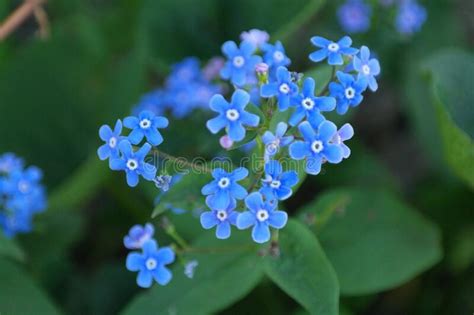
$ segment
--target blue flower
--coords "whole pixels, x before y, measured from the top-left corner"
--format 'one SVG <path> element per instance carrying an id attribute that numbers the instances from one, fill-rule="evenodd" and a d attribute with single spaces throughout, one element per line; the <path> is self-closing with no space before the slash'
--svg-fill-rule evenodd
<path id="1" fill-rule="evenodd" d="M 238 48 L 234 41 L 227 41 L 222 46 L 222 51 L 228 60 L 225 64 L 224 68 L 221 69 L 220 73 L 222 78 L 226 80 L 230 79 L 233 84 L 240 87 L 246 84 L 246 74 L 254 72 L 255 65 L 261 62 L 261 56 L 253 55 L 256 49 L 255 45 L 247 41 L 243 41 Z"/>
<path id="2" fill-rule="evenodd" d="M 279 161 L 273 160 L 265 164 L 265 176 L 262 180 L 262 187 L 260 191 L 265 197 L 267 200 L 271 200 L 275 199 L 280 200 L 284 200 L 290 197 L 292 193 L 292 187 L 298 183 L 298 174 L 294 171 L 289 171 L 283 172 L 282 166 Z"/>
<path id="3" fill-rule="evenodd" d="M 265 155 L 266 159 L 274 155 L 278 152 L 280 148 L 289 145 L 293 141 L 294 137 L 292 136 L 284 136 L 288 128 L 288 124 L 281 122 L 277 124 L 276 130 L 274 134 L 267 130 L 262 136 L 262 140 L 265 146 Z"/>
<path id="4" fill-rule="evenodd" d="M 121 120 L 117 120 L 113 131 L 108 125 L 101 126 L 99 130 L 99 135 L 101 139 L 106 143 L 98 148 L 97 153 L 100 159 L 103 160 L 110 158 L 109 163 L 113 159 L 119 157 L 118 143 L 124 138 L 121 136 L 122 128 L 122 124 Z"/>
<path id="5" fill-rule="evenodd" d="M 270 68 L 276 69 L 280 66 L 287 66 L 291 63 L 290 59 L 286 56 L 284 47 L 280 41 L 278 41 L 273 45 L 268 43 L 263 45 L 262 49 L 264 53 L 263 60 Z"/>
<path id="6" fill-rule="evenodd" d="M 23 160 L 12 153 L 4 153 L 4 154 L 0 156 L 0 173 L 5 173 L 7 174 L 12 172 L 23 168 Z"/>
<path id="7" fill-rule="evenodd" d="M 355 107 L 359 105 L 362 101 L 363 97 L 362 93 L 366 90 L 367 86 L 367 82 L 365 78 L 361 78 L 357 80 L 352 75 L 348 74 L 338 71 L 337 76 L 340 83 L 332 82 L 329 85 L 330 95 L 336 98 L 337 113 L 344 114 L 348 111 L 349 107 Z"/>
<path id="8" fill-rule="evenodd" d="M 241 212 L 237 218 L 237 227 L 240 229 L 246 229 L 253 226 L 252 235 L 253 240 L 258 243 L 264 243 L 270 240 L 270 227 L 277 229 L 281 229 L 286 225 L 288 217 L 287 212 L 276 210 L 276 203 L 272 202 L 264 202 L 260 192 L 253 192 L 245 199 L 245 203 L 249 211 Z"/>
<path id="9" fill-rule="evenodd" d="M 178 87 L 189 82 L 198 81 L 202 79 L 202 73 L 200 68 L 199 59 L 195 57 L 187 57 L 180 62 L 173 65 L 171 72 L 167 78 L 166 83 L 167 87 Z"/>
<path id="10" fill-rule="evenodd" d="M 152 112 L 148 111 L 142 111 L 137 117 L 133 116 L 126 117 L 124 120 L 124 126 L 132 130 L 128 137 L 129 141 L 133 144 L 139 144 L 142 140 L 144 136 L 146 139 L 150 144 L 156 146 L 163 142 L 163 138 L 157 128 L 166 128 L 168 125 L 168 120 L 164 117 L 160 116 L 156 116 Z"/>
<path id="11" fill-rule="evenodd" d="M 138 183 L 140 174 L 145 180 L 151 181 L 154 179 L 157 170 L 155 166 L 145 162 L 144 159 L 152 147 L 146 142 L 138 151 L 134 152 L 130 142 L 126 140 L 122 140 L 119 144 L 119 149 L 121 153 L 121 157 L 111 160 L 110 167 L 113 170 L 124 170 L 126 173 L 127 184 L 131 187 L 135 187 Z"/>
<path id="12" fill-rule="evenodd" d="M 236 182 L 248 177 L 248 170 L 242 167 L 240 167 L 229 173 L 220 168 L 214 169 L 212 173 L 214 180 L 203 187 L 201 191 L 203 195 L 212 195 L 207 201 L 211 209 L 224 210 L 228 209 L 228 208 L 231 203 L 233 198 L 240 200 L 247 197 L 247 190 Z"/>
<path id="13" fill-rule="evenodd" d="M 326 120 L 320 124 L 317 134 L 309 122 L 304 122 L 299 125 L 299 129 L 305 141 L 296 141 L 289 146 L 289 153 L 292 158 L 296 160 L 301 160 L 306 158 L 306 172 L 309 174 L 316 175 L 320 173 L 322 161 L 327 161 L 331 163 L 338 163 L 342 161 L 343 156 L 343 152 L 340 146 L 332 143 L 331 142 L 337 131 L 337 127 L 331 122 Z"/>
<path id="14" fill-rule="evenodd" d="M 146 242 L 152 239 L 154 232 L 154 228 L 152 224 L 148 223 L 143 226 L 139 225 L 134 225 L 130 230 L 128 234 L 124 238 L 124 246 L 129 249 L 141 249 Z"/>
<path id="15" fill-rule="evenodd" d="M 231 140 L 236 141 L 241 141 L 245 136 L 246 131 L 244 126 L 256 127 L 259 123 L 260 119 L 257 115 L 245 111 L 245 107 L 248 105 L 250 98 L 249 94 L 242 90 L 236 90 L 233 94 L 230 103 L 226 101 L 222 95 L 218 94 L 213 96 L 210 102 L 210 108 L 220 114 L 207 122 L 207 128 L 214 134 L 218 133 L 221 129 L 226 128 L 228 134 Z"/>
<path id="16" fill-rule="evenodd" d="M 277 68 L 276 77 L 276 82 L 272 82 L 262 85 L 261 88 L 260 93 L 262 97 L 269 98 L 277 95 L 279 110 L 282 111 L 287 110 L 290 104 L 290 98 L 298 92 L 298 86 L 292 81 L 290 72 L 286 68 L 281 66 Z"/>
<path id="17" fill-rule="evenodd" d="M 0 213 L 0 227 L 4 234 L 7 238 L 11 238 L 20 233 L 29 233 L 32 229 L 32 216 L 30 212 L 23 210 L 17 210 L 10 213 Z"/>
<path id="18" fill-rule="evenodd" d="M 155 182 L 155 186 L 159 189 L 160 189 L 164 192 L 168 191 L 170 187 L 170 184 L 172 180 L 172 176 L 168 175 L 158 175 L 153 181 Z"/>
<path id="19" fill-rule="evenodd" d="M 192 260 L 192 261 L 187 262 L 184 268 L 184 274 L 190 279 L 192 279 L 194 277 L 195 269 L 198 267 L 199 263 L 197 260 Z"/>
<path id="20" fill-rule="evenodd" d="M 201 214 L 200 219 L 201 224 L 204 229 L 210 229 L 217 226 L 215 235 L 219 239 L 226 239 L 230 237 L 231 233 L 231 226 L 236 224 L 237 217 L 239 213 L 235 211 L 236 205 L 236 200 L 232 199 L 226 209 L 213 209 L 211 200 L 211 196 L 206 197 L 206 203 L 211 210 L 212 211 L 206 211 Z"/>
<path id="21" fill-rule="evenodd" d="M 310 54 L 309 57 L 313 62 L 319 62 L 328 57 L 328 65 L 343 65 L 344 61 L 343 59 L 343 55 L 352 56 L 350 55 L 355 55 L 358 51 L 357 49 L 350 47 L 352 45 L 352 41 L 350 37 L 346 36 L 342 38 L 337 42 L 333 42 L 324 38 L 317 36 L 311 38 L 311 43 L 320 49 Z"/>
<path id="22" fill-rule="evenodd" d="M 361 0 L 347 0 L 344 4 L 340 6 L 337 12 L 339 22 L 344 30 L 349 33 L 360 33 L 365 32 L 369 29 L 370 25 L 371 15 L 371 6 L 367 4 Z"/>
<path id="23" fill-rule="evenodd" d="M 158 246 L 155 240 L 150 240 L 143 244 L 143 252 L 132 252 L 128 254 L 126 261 L 126 268 L 134 272 L 138 270 L 137 283 L 140 287 L 147 288 L 151 287 L 154 280 L 161 285 L 165 285 L 169 283 L 172 278 L 172 274 L 166 265 L 173 263 L 175 259 L 175 255 L 173 251 L 170 247 L 165 247 L 158 249 Z"/>
<path id="24" fill-rule="evenodd" d="M 331 141 L 331 143 L 338 145 L 341 147 L 343 153 L 342 155 L 344 159 L 346 159 L 350 156 L 351 152 L 350 148 L 346 145 L 343 142 L 352 138 L 354 134 L 354 130 L 350 124 L 346 123 L 341 127 L 333 137 Z"/>
<path id="25" fill-rule="evenodd" d="M 357 56 L 354 57 L 353 62 L 354 69 L 358 72 L 358 80 L 365 79 L 369 87 L 372 91 L 376 91 L 378 89 L 378 85 L 375 76 L 380 75 L 380 67 L 379 62 L 376 58 L 370 59 L 370 51 L 367 46 L 362 46 L 360 53 L 360 58 Z"/>
<path id="26" fill-rule="evenodd" d="M 398 32 L 402 34 L 411 35 L 416 32 L 420 31 L 421 27 L 425 22 L 427 18 L 427 14 L 426 9 L 414 0 L 405 0 L 401 4 L 397 15 L 395 24 Z"/>
<path id="27" fill-rule="evenodd" d="M 289 125 L 296 126 L 305 116 L 315 129 L 321 122 L 325 120 L 324 116 L 319 112 L 324 111 L 331 111 L 335 109 L 336 105 L 336 100 L 332 97 L 317 97 L 314 95 L 315 87 L 315 82 L 313 78 L 306 78 L 303 84 L 302 93 L 295 96 L 291 99 L 291 104 L 297 107 L 289 120 Z"/>

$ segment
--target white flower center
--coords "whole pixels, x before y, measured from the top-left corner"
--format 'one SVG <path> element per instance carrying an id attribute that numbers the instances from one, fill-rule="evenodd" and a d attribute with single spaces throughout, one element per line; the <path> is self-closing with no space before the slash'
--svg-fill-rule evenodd
<path id="1" fill-rule="evenodd" d="M 312 152 L 319 153 L 324 149 L 324 145 L 323 145 L 322 141 L 318 140 L 315 140 L 311 145 L 311 149 L 314 151 Z"/>
<path id="2" fill-rule="evenodd" d="M 276 62 L 280 62 L 284 60 L 285 56 L 284 55 L 281 51 L 275 51 L 273 55 L 273 57 Z"/>
<path id="3" fill-rule="evenodd" d="M 288 84 L 284 83 L 280 85 L 279 90 L 280 92 L 284 94 L 288 94 L 290 91 L 290 86 L 289 88 Z"/>
<path id="4" fill-rule="evenodd" d="M 110 138 L 108 143 L 111 148 L 115 148 L 117 143 L 117 139 L 114 137 L 112 137 Z"/>
<path id="5" fill-rule="evenodd" d="M 230 183 L 230 180 L 226 177 L 221 178 L 218 182 L 218 186 L 223 189 L 224 188 L 228 187 Z"/>
<path id="6" fill-rule="evenodd" d="M 311 110 L 313 109 L 315 104 L 314 101 L 310 98 L 304 98 L 302 102 L 302 106 L 307 110 Z"/>
<path id="7" fill-rule="evenodd" d="M 366 64 L 362 66 L 362 71 L 365 75 L 369 75 L 370 73 L 370 67 Z"/>
<path id="8" fill-rule="evenodd" d="M 18 184 L 18 188 L 21 193 L 27 193 L 29 190 L 30 185 L 29 185 L 28 181 L 21 180 Z"/>
<path id="9" fill-rule="evenodd" d="M 340 48 L 338 44 L 336 43 L 332 43 L 328 45 L 328 50 L 332 52 L 337 52 L 339 49 Z"/>
<path id="10" fill-rule="evenodd" d="M 227 219 L 227 212 L 223 210 L 219 210 L 218 212 L 217 210 L 217 217 L 221 222 Z"/>
<path id="11" fill-rule="evenodd" d="M 142 119 L 139 124 L 142 129 L 146 129 L 150 127 L 151 126 L 151 122 L 150 120 L 145 118 L 146 119 Z"/>
<path id="12" fill-rule="evenodd" d="M 237 56 L 233 58 L 233 64 L 234 66 L 239 68 L 243 66 L 245 63 L 245 59 L 241 56 Z"/>
<path id="13" fill-rule="evenodd" d="M 278 180 L 273 180 L 270 184 L 271 187 L 275 189 L 277 189 L 281 186 L 281 182 Z"/>
<path id="14" fill-rule="evenodd" d="M 240 115 L 238 111 L 234 109 L 230 109 L 226 111 L 226 116 L 228 120 L 233 121 L 237 121 L 235 120 L 239 119 Z"/>
<path id="15" fill-rule="evenodd" d="M 157 261 L 153 258 L 148 258 L 145 263 L 146 264 L 146 268 L 149 270 L 154 270 L 157 266 Z"/>
<path id="16" fill-rule="evenodd" d="M 268 211 L 264 210 L 265 209 L 261 209 L 257 211 L 257 215 L 256 215 L 258 220 L 261 222 L 266 221 L 269 217 Z"/>
<path id="17" fill-rule="evenodd" d="M 136 169 L 137 169 L 138 165 L 138 162 L 134 159 L 128 159 L 127 163 L 126 164 L 127 168 L 132 171 Z"/>
<path id="18" fill-rule="evenodd" d="M 279 143 L 278 139 L 268 144 L 266 149 L 268 154 L 273 155 L 277 153 L 279 149 Z"/>
<path id="19" fill-rule="evenodd" d="M 355 95 L 355 91 L 354 88 L 350 87 L 345 90 L 345 97 L 348 99 L 353 99 Z"/>

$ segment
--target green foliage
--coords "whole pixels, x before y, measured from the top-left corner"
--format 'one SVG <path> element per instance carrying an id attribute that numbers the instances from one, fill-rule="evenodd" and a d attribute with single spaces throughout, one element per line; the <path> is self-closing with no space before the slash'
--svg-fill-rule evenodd
<path id="1" fill-rule="evenodd" d="M 434 97 L 433 101 L 436 109 L 441 135 L 445 158 L 456 174 L 463 179 L 474 189 L 474 108 L 472 105 L 474 102 L 474 91 L 472 88 L 472 74 L 474 71 L 474 55 L 458 50 L 447 50 L 438 53 L 433 56 L 427 61 L 425 66 L 431 75 Z"/>
<path id="2" fill-rule="evenodd" d="M 173 281 L 165 287 L 156 286 L 146 292 L 141 293 L 126 309 L 123 313 L 124 315 L 147 314 L 153 313 L 160 314 L 167 314 L 171 312 L 178 314 L 208 314 L 216 312 L 225 308 L 243 297 L 255 287 L 262 278 L 263 272 L 256 251 L 256 246 L 248 242 L 248 233 L 234 231 L 231 239 L 223 241 L 216 239 L 213 233 L 209 232 L 192 244 L 196 251 L 187 253 L 185 257 L 199 261 L 193 280 L 188 278 L 183 274 L 183 265 L 177 264 L 173 269 Z M 203 248 L 204 253 L 199 252 L 198 248 Z"/>
<path id="3" fill-rule="evenodd" d="M 345 295 L 357 295 L 373 293 L 388 289 L 400 285 L 437 263 L 441 257 L 440 236 L 439 229 L 415 210 L 384 190 L 370 189 L 347 189 L 328 192 L 318 198 L 316 202 L 305 206 L 301 213 L 302 220 L 313 226 L 313 231 L 317 234 L 322 246 L 335 269 L 341 286 L 341 293 Z"/>
<path id="4" fill-rule="evenodd" d="M 277 258 L 269 256 L 264 259 L 264 265 L 265 273 L 281 288 L 288 294 L 306 308 L 311 314 L 330 315 L 337 315 L 339 302 L 339 287 L 336 275 L 332 267 L 317 240 L 305 226 L 298 222 L 290 219 L 288 223 L 284 229 L 280 231 L 279 239 L 280 245 L 280 256 Z"/>
<path id="5" fill-rule="evenodd" d="M 9 314 L 27 314 L 50 315 L 60 314 L 55 306 L 48 300 L 44 294 L 24 272 L 24 271 L 13 263 L 3 258 L 0 258 L 0 308 L 2 313 Z"/>
<path id="6" fill-rule="evenodd" d="M 7 238 L 4 234 L 0 232 L 0 257 L 4 256 L 12 258 L 16 260 L 23 261 L 25 258 L 25 254 L 21 248 L 17 245 L 15 240 Z"/>

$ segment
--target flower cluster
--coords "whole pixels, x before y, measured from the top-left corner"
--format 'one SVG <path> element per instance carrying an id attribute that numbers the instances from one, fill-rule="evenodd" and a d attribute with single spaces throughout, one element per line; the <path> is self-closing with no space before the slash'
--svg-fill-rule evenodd
<path id="1" fill-rule="evenodd" d="M 199 108 L 206 109 L 210 98 L 216 93 L 221 92 L 222 87 L 214 82 L 220 70 L 223 66 L 223 58 L 217 58 L 211 59 L 207 65 L 202 70 L 198 59 L 194 57 L 188 57 L 173 66 L 171 74 L 166 79 L 163 88 L 159 88 L 143 95 L 138 103 L 133 110 L 133 114 L 138 114 L 144 110 L 150 111 L 157 115 L 163 115 L 167 110 L 176 118 L 183 118 L 187 116 L 194 110 Z"/>
<path id="2" fill-rule="evenodd" d="M 208 129 L 215 135 L 224 129 L 226 134 L 219 140 L 223 146 L 229 148 L 234 143 L 246 139 L 247 130 L 257 131 L 256 140 L 264 145 L 263 150 L 255 149 L 262 156 L 263 168 L 250 173 L 246 168 L 240 167 L 228 172 L 222 169 L 214 169 L 212 182 L 202 187 L 202 194 L 206 196 L 206 204 L 210 210 L 201 214 L 201 225 L 206 229 L 216 228 L 216 238 L 223 239 L 230 237 L 232 224 L 239 229 L 252 228 L 252 238 L 257 244 L 271 240 L 270 228 L 282 229 L 288 220 L 286 212 L 278 210 L 278 202 L 292 196 L 292 188 L 300 181 L 295 169 L 285 169 L 283 164 L 288 160 L 298 161 L 304 160 L 306 174 L 318 175 L 324 163 L 338 164 L 350 155 L 350 148 L 343 142 L 353 137 L 353 127 L 347 123 L 339 129 L 334 123 L 326 119 L 324 113 L 334 111 L 341 115 L 362 102 L 365 90 L 377 91 L 378 87 L 376 79 L 380 72 L 379 60 L 371 57 L 370 50 L 364 46 L 359 49 L 352 47 L 352 40 L 347 36 L 335 41 L 316 36 L 310 39 L 316 50 L 308 56 L 312 62 L 324 62 L 333 67 L 334 76 L 326 82 L 317 82 L 311 77 L 305 77 L 290 71 L 287 67 L 290 63 L 282 44 L 278 41 L 274 45 L 267 43 L 268 37 L 258 29 L 242 35 L 243 41 L 238 45 L 231 41 L 224 43 L 222 50 L 227 59 L 226 65 L 221 72 L 222 78 L 229 80 L 236 88 L 228 102 L 223 95 L 217 94 L 210 99 L 209 107 L 218 115 L 207 122 Z M 255 108 L 250 95 L 255 89 L 259 92 L 261 116 L 246 109 Z M 251 184 L 246 188 L 237 182 L 245 180 Z M 275 130 L 269 130 L 270 120 L 277 126 Z M 274 115 L 278 112 L 290 112 L 285 116 Z M 246 211 L 237 211 L 243 207 Z M 256 75 L 258 80 L 251 79 Z"/>
<path id="3" fill-rule="evenodd" d="M 426 9 L 415 0 L 380 0 L 380 4 L 387 8 L 394 6 L 395 10 L 395 20 L 394 24 L 396 29 L 400 34 L 407 35 L 411 35 L 419 31 L 426 20 L 427 16 Z M 372 14 L 372 7 L 366 0 L 346 0 L 346 2 L 339 7 L 337 11 L 337 16 L 340 24 L 344 30 L 349 33 L 364 33 L 370 30 Z"/>
<path id="4" fill-rule="evenodd" d="M 12 237 L 19 233 L 25 233 L 31 231 L 32 227 L 32 221 L 34 215 L 45 210 L 47 205 L 45 189 L 41 183 L 42 173 L 40 169 L 34 166 L 30 166 L 25 169 L 23 160 L 12 153 L 6 153 L 0 156 L 0 228 L 7 237 Z"/>
<path id="5" fill-rule="evenodd" d="M 257 243 L 265 243 L 271 240 L 278 241 L 276 230 L 284 228 L 288 220 L 288 214 L 281 210 L 280 202 L 289 199 L 304 174 L 317 175 L 326 163 L 337 164 L 348 158 L 351 152 L 345 142 L 353 137 L 354 131 L 349 123 L 339 128 L 327 118 L 327 113 L 333 112 L 342 115 L 360 104 L 366 91 L 379 89 L 376 78 L 380 73 L 380 66 L 367 47 L 353 48 L 351 37 L 345 36 L 335 41 L 317 36 L 310 39 L 315 48 L 308 58 L 315 63 L 323 63 L 332 68 L 332 75 L 325 80 L 316 81 L 313 77 L 289 70 L 291 62 L 281 41 L 270 43 L 268 33 L 254 29 L 241 34 L 241 42 L 226 41 L 221 48 L 226 60 L 218 57 L 212 59 L 204 71 L 200 71 L 198 62 L 194 59 L 187 59 L 174 67 L 166 82 L 168 88 L 186 89 L 196 81 L 217 80 L 216 75 L 229 82 L 228 87 L 209 97 L 208 107 L 214 114 L 205 124 L 212 134 L 221 134 L 219 142 L 227 150 L 253 143 L 259 144 L 251 148 L 254 165 L 250 169 L 242 165 L 225 167 L 205 167 L 205 172 L 212 174 L 212 180 L 201 188 L 201 198 L 193 198 L 205 210 L 199 213 L 201 226 L 205 229 L 214 229 L 217 239 L 231 238 L 233 226 L 240 230 L 251 229 L 251 237 Z M 156 107 L 153 111 L 144 110 L 133 116 L 117 121 L 113 129 L 105 124 L 98 133 L 105 143 L 98 149 L 99 159 L 108 160 L 111 169 L 125 171 L 129 187 L 137 186 L 140 175 L 161 190 L 155 202 L 175 214 L 187 212 L 164 200 L 168 190 L 181 180 L 182 174 L 163 174 L 156 176 L 157 168 L 144 160 L 153 146 L 161 145 L 163 138 L 158 129 L 167 127 L 169 120 L 156 114 Z M 150 287 L 154 280 L 163 286 L 171 280 L 172 274 L 165 266 L 175 261 L 175 252 L 179 255 L 187 252 L 189 246 L 178 234 L 168 218 L 163 218 L 162 222 L 165 232 L 176 241 L 172 248 L 159 248 L 153 237 L 153 225 L 134 226 L 124 240 L 125 247 L 138 251 L 128 254 L 126 266 L 130 271 L 138 271 L 137 284 L 142 287 Z M 191 279 L 199 262 L 192 260 L 185 265 L 185 275 Z M 174 117 L 182 117 L 179 107 L 187 102 L 175 96 Z M 122 126 L 131 129 L 127 136 L 122 135 Z M 167 159 L 177 159 L 165 153 Z M 214 82 L 222 87 L 227 83 Z M 221 92 L 231 90 L 227 95 Z M 191 162 L 188 166 L 196 166 Z"/>
<path id="6" fill-rule="evenodd" d="M 134 187 L 138 185 L 140 175 L 146 180 L 158 182 L 164 180 L 161 178 L 155 179 L 157 169 L 154 165 L 146 162 L 145 158 L 152 148 L 152 146 L 158 146 L 163 142 L 163 138 L 158 129 L 166 128 L 168 125 L 168 121 L 165 117 L 157 116 L 152 111 L 142 111 L 136 116 L 130 116 L 125 118 L 122 127 L 122 120 L 117 120 L 113 130 L 107 125 L 101 126 L 99 130 L 99 136 L 105 143 L 99 147 L 97 153 L 101 160 L 109 159 L 109 165 L 112 170 L 125 171 L 127 183 L 130 187 Z M 130 133 L 126 136 L 121 135 L 123 126 L 130 129 Z M 138 146 L 144 141 L 143 145 L 135 150 L 133 146 Z"/>
<path id="7" fill-rule="evenodd" d="M 150 288 L 154 281 L 161 285 L 166 285 L 172 280 L 172 273 L 166 266 L 175 261 L 175 254 L 171 247 L 158 247 L 158 244 L 154 238 L 153 240 L 154 228 L 149 222 L 144 226 L 136 225 L 131 228 L 128 235 L 124 236 L 124 244 L 127 249 L 141 251 L 133 251 L 128 254 L 126 261 L 126 268 L 131 271 L 138 272 L 136 281 L 139 287 Z"/>

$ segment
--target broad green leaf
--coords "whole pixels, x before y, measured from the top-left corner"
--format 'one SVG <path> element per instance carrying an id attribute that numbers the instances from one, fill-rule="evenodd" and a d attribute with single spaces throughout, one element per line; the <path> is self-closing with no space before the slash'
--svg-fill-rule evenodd
<path id="1" fill-rule="evenodd" d="M 187 278 L 183 273 L 183 266 L 177 263 L 173 269 L 173 280 L 165 287 L 157 285 L 135 298 L 122 314 L 126 315 L 157 314 L 167 314 L 172 313 L 177 315 L 182 314 L 209 314 L 217 312 L 232 304 L 242 298 L 256 286 L 263 276 L 263 272 L 260 266 L 260 260 L 257 254 L 255 245 L 249 241 L 248 231 L 240 232 L 233 230 L 231 239 L 225 240 L 219 240 L 215 238 L 214 231 L 210 231 L 192 245 L 197 250 L 186 255 L 187 259 L 194 259 L 199 262 L 193 279 Z M 202 249 L 201 253 L 198 248 Z"/>
<path id="2" fill-rule="evenodd" d="M 328 192 L 319 197 L 317 201 L 310 204 L 301 211 L 301 219 L 309 224 L 317 235 L 329 259 L 335 268 L 341 287 L 341 293 L 345 295 L 358 295 L 374 293 L 395 287 L 409 280 L 432 266 L 439 261 L 442 255 L 439 230 L 435 225 L 421 215 L 417 211 L 383 190 L 371 189 L 343 189 Z"/>
<path id="3" fill-rule="evenodd" d="M 2 314 L 15 315 L 33 314 L 44 315 L 50 315 L 59 314 L 57 309 L 49 300 L 46 296 L 24 272 L 12 262 L 0 257 L 0 309 Z"/>
<path id="4" fill-rule="evenodd" d="M 284 229 L 280 230 L 279 236 L 280 248 L 280 255 L 278 258 L 269 256 L 264 258 L 264 265 L 265 273 L 283 290 L 308 310 L 311 314 L 332 315 L 338 315 L 339 295 L 339 287 L 336 275 L 333 269 L 315 236 L 302 224 L 294 220 L 290 220 Z"/>
<path id="5" fill-rule="evenodd" d="M 22 261 L 25 259 L 25 255 L 22 249 L 19 247 L 14 239 L 11 239 L 7 238 L 0 230 L 0 257 L 4 256 L 12 258 L 17 260 Z"/>
<path id="6" fill-rule="evenodd" d="M 431 75 L 431 81 L 433 86 L 434 100 L 433 100 L 436 110 L 442 138 L 440 142 L 444 148 L 444 154 L 447 161 L 456 174 L 474 188 L 474 108 L 472 105 L 474 102 L 474 90 L 472 87 L 472 73 L 474 73 L 474 55 L 460 50 L 446 50 L 436 54 L 429 59 L 425 66 Z"/>

